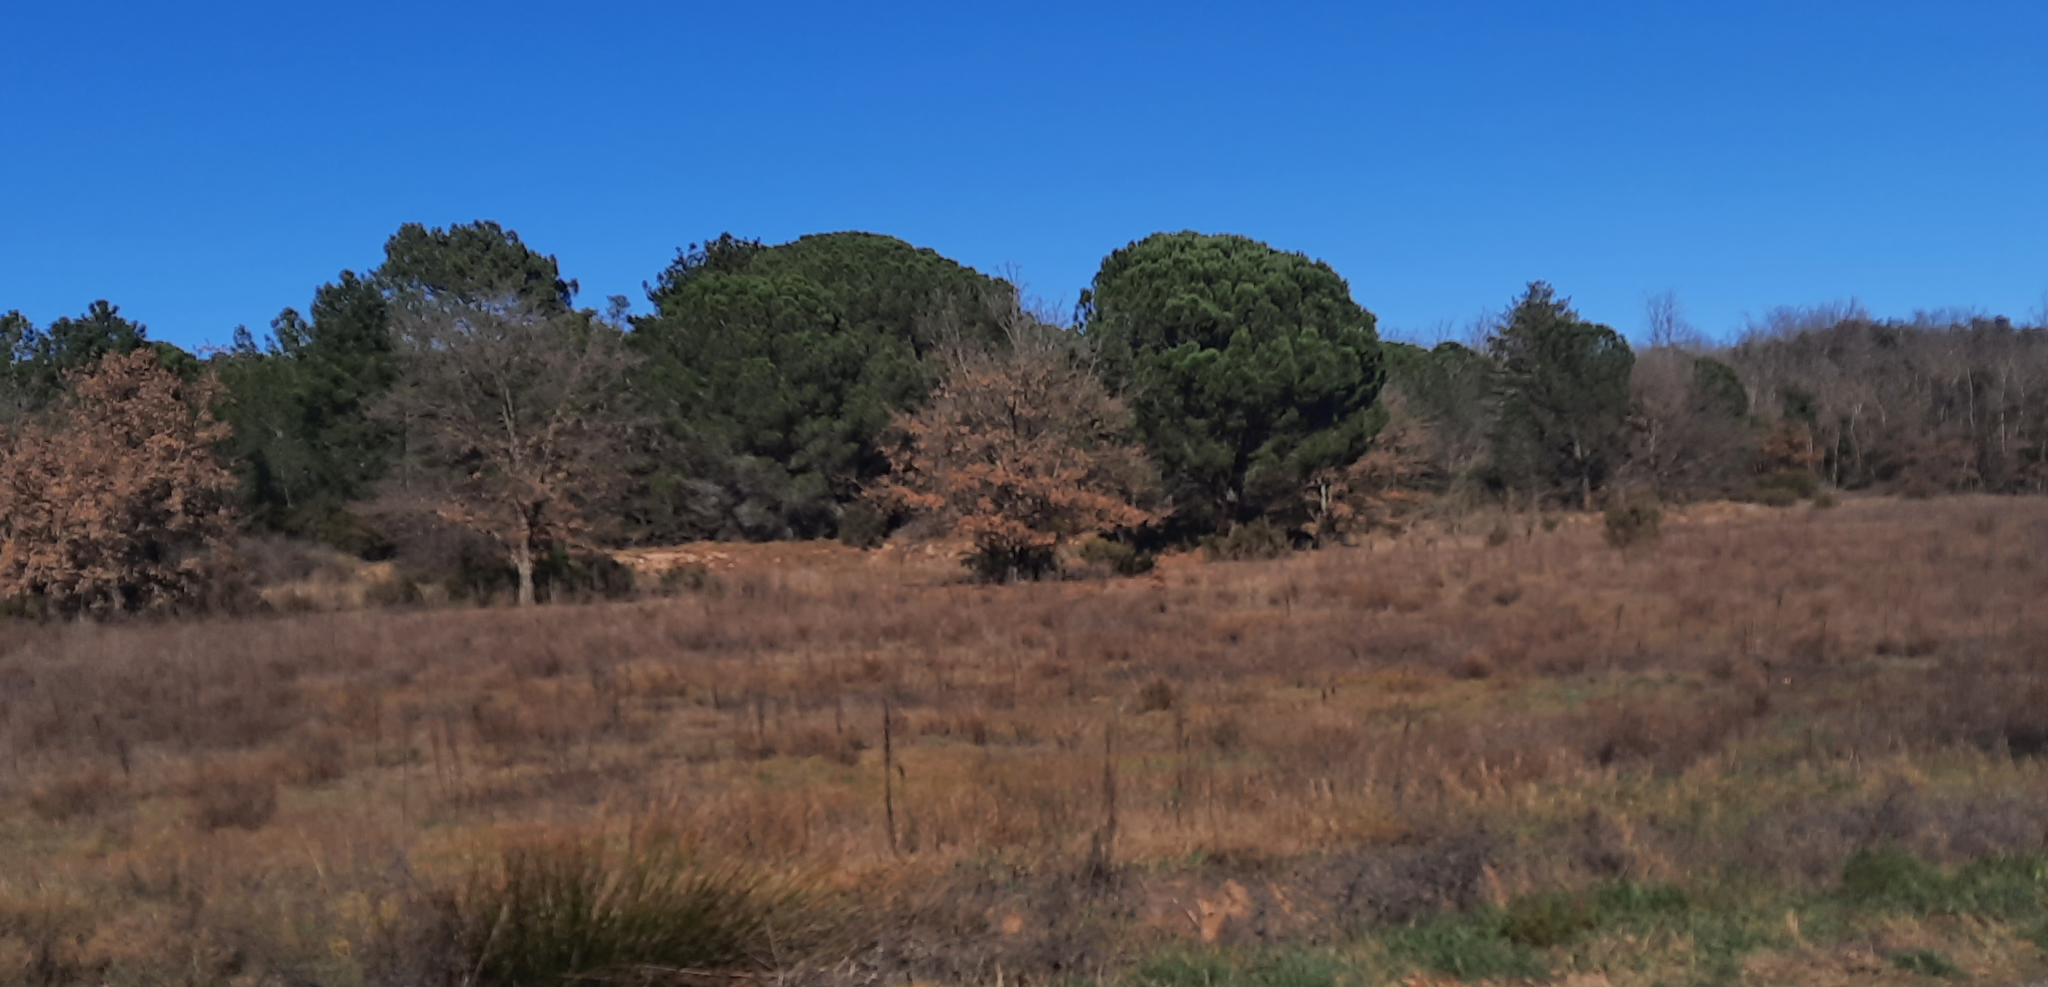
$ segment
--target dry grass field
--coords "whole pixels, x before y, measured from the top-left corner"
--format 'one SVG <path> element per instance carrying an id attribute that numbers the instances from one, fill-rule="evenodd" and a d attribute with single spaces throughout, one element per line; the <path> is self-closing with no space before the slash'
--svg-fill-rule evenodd
<path id="1" fill-rule="evenodd" d="M 1832 509 L 1707 505 L 1667 516 L 1662 540 L 1617 550 L 1589 516 L 1469 517 L 1358 545 L 1258 563 L 1169 558 L 1149 578 L 976 586 L 943 554 L 804 545 L 726 546 L 673 596 L 536 609 L 378 611 L 124 625 L 0 625 L 0 981 L 39 984 L 415 984 L 625 983 L 1290 985 L 1554 982 L 1570 984 L 2008 984 L 2043 976 L 2048 935 L 2048 500 L 1850 500 Z"/>

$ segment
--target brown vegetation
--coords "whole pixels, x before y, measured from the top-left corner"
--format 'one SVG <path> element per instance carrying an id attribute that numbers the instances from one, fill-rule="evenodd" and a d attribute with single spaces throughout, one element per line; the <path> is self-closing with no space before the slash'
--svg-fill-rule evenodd
<path id="1" fill-rule="evenodd" d="M 876 487 L 878 499 L 897 508 L 937 516 L 953 534 L 974 543 L 972 567 L 999 582 L 1017 576 L 1036 578 L 1057 568 L 1060 548 L 1071 539 L 1146 525 L 1155 517 L 1133 503 L 1150 483 L 1150 467 L 1129 437 L 1129 414 L 1105 389 L 1074 339 L 1016 312 L 1008 321 L 1008 345 L 1000 350 L 956 347 L 948 357 L 948 374 L 927 405 L 894 421 L 902 439 L 890 454 L 893 473 Z"/>
<path id="2" fill-rule="evenodd" d="M 1961 497 L 1920 503 L 1856 498 L 1831 511 L 1713 504 L 1665 514 L 1661 540 L 1615 551 L 1595 518 L 1514 525 L 1497 545 L 1477 517 L 1266 563 L 1167 558 L 1153 579 L 991 586 L 962 583 L 947 558 L 773 546 L 783 564 L 723 567 L 675 598 L 540 609 L 311 614 L 145 626 L 7 625 L 0 667 L 0 980 L 298 977 L 300 983 L 459 981 L 475 971 L 555 970 L 547 937 L 602 937 L 631 966 L 619 930 L 731 901 L 695 940 L 661 934 L 662 955 L 831 983 L 1033 981 L 1103 974 L 1160 945 L 1327 941 L 1355 930 L 1602 880 L 1679 881 L 1731 873 L 1824 887 L 1860 848 L 1895 845 L 1937 861 L 2040 848 L 2048 837 L 2047 502 Z M 583 911 L 538 911 L 517 889 L 549 883 L 595 895 Z M 528 951 L 498 954 L 490 929 L 517 918 Z"/>
<path id="3" fill-rule="evenodd" d="M 230 512 L 234 481 L 213 453 L 228 432 L 207 410 L 219 390 L 213 380 L 186 381 L 159 365 L 156 353 L 147 349 L 109 356 L 70 378 L 73 394 L 51 423 L 30 423 L 10 430 L 0 426 L 0 602 L 57 613 L 163 611 L 200 600 L 213 592 L 235 524 Z"/>

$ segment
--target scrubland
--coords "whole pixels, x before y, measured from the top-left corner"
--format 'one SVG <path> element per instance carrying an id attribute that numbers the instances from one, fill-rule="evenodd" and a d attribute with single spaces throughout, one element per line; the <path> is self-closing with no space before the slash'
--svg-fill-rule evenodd
<path id="1" fill-rule="evenodd" d="M 946 554 L 792 545 L 723 548 L 671 596 L 542 608 L 386 610 L 195 621 L 0 625 L 0 981 L 46 984 L 410 984 L 602 982 L 1332 984 L 1547 981 L 1579 984 L 2020 982 L 2048 963 L 2048 499 L 1963 497 L 1921 501 L 1852 498 L 1835 508 L 1705 505 L 1667 515 L 1661 540 L 1615 549 L 1590 515 L 1473 515 L 1267 562 L 1169 558 L 1148 578 L 972 585 Z"/>

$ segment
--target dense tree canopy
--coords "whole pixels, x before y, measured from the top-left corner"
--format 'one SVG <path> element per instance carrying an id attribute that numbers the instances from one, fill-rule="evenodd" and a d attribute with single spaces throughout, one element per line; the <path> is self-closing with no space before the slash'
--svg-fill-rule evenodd
<path id="1" fill-rule="evenodd" d="M 267 527 L 320 533 L 335 541 L 360 537 L 342 509 L 345 502 L 365 496 L 387 462 L 390 431 L 365 419 L 367 404 L 392 384 L 399 368 L 391 344 L 386 297 L 375 282 L 344 270 L 339 279 L 316 290 L 310 322 L 289 308 L 273 320 L 270 350 L 260 352 L 246 333 L 238 335 L 236 348 L 217 363 L 227 392 L 220 413 L 235 427 L 233 449 L 251 521 Z"/>
<path id="2" fill-rule="evenodd" d="M 165 367 L 188 373 L 194 368 L 190 357 L 174 347 L 149 342 L 146 327 L 120 315 L 119 307 L 103 300 L 93 302 L 85 313 L 78 318 L 63 317 L 40 329 L 17 311 L 0 316 L 0 357 L 7 357 L 8 365 L 0 375 L 0 407 L 10 407 L 17 412 L 48 405 L 64 391 L 68 376 L 110 354 L 123 354 L 145 347 L 155 350 Z"/>
<path id="3" fill-rule="evenodd" d="M 1575 492 L 1586 509 L 1592 507 L 1592 493 L 1618 464 L 1625 445 L 1623 427 L 1630 408 L 1629 384 L 1635 356 L 1626 342 L 1613 328 L 1584 321 L 1547 283 L 1538 281 L 1509 309 L 1488 340 L 1488 353 L 1497 366 L 1499 405 L 1495 446 L 1496 465 L 1508 483 L 1526 488 Z"/>
<path id="4" fill-rule="evenodd" d="M 1416 439 L 1428 447 L 1427 456 L 1440 480 L 1455 486 L 1469 482 L 1483 466 L 1496 410 L 1494 366 L 1485 354 L 1456 342 L 1444 341 L 1427 350 L 1407 343 L 1388 343 L 1385 347 L 1388 369 L 1387 393 L 1399 395 L 1402 410 L 1424 428 Z"/>
<path id="5" fill-rule="evenodd" d="M 575 285 L 560 278 L 555 260 L 529 249 L 514 234 L 491 221 L 439 228 L 407 224 L 387 239 L 383 264 L 366 275 L 348 271 L 316 290 L 308 319 L 289 307 L 272 321 L 270 345 L 261 349 L 247 332 L 238 333 L 236 347 L 217 362 L 227 390 L 219 413 L 234 427 L 233 457 L 240 475 L 248 518 L 262 526 L 317 535 L 357 549 L 373 539 L 342 506 L 367 495 L 392 458 L 393 430 L 370 420 L 366 410 L 396 382 L 401 367 L 393 347 L 391 305 L 396 294 L 417 293 L 464 301 L 515 297 L 551 313 L 566 313 Z"/>
<path id="6" fill-rule="evenodd" d="M 1170 482 L 1196 502 L 1180 508 L 1226 527 L 1283 504 L 1297 504 L 1301 485 L 1317 470 L 1350 462 L 1363 453 L 1376 427 L 1373 407 L 1383 376 L 1373 315 L 1353 301 L 1347 283 L 1327 265 L 1247 238 L 1183 232 L 1150 236 L 1108 255 L 1082 303 L 1086 330 L 1101 349 L 1107 381 L 1135 410 L 1138 431 Z"/>
<path id="7" fill-rule="evenodd" d="M 385 260 L 376 273 L 388 284 L 417 288 L 432 294 L 453 294 L 457 299 L 474 303 L 501 297 L 517 297 L 554 312 L 568 311 L 577 290 L 576 282 L 562 279 L 555 257 L 540 254 L 525 245 L 516 233 L 486 219 L 471 223 L 431 229 L 415 223 L 404 224 L 385 244 Z"/>
<path id="8" fill-rule="evenodd" d="M 1975 316 L 1882 323 L 1853 306 L 1773 312 L 1739 344 L 1717 350 L 1685 328 L 1675 294 L 1651 296 L 1647 323 L 1654 345 L 1637 355 L 1614 329 L 1585 320 L 1546 283 L 1535 282 L 1471 344 L 1381 344 L 1374 318 L 1329 265 L 1240 236 L 1160 232 L 1109 254 L 1080 302 L 1077 326 L 1024 312 L 1013 285 L 892 237 L 850 231 L 772 245 L 727 234 L 682 252 L 646 286 L 653 313 L 629 319 L 621 297 L 604 314 L 573 308 L 577 283 L 510 229 L 482 220 L 438 229 L 407 223 L 387 239 L 379 266 L 320 285 L 306 310 L 282 310 L 263 339 L 245 330 L 203 365 L 104 301 L 41 328 L 17 311 L 0 315 L 0 440 L 38 437 L 36 477 L 63 466 L 61 432 L 83 368 L 141 350 L 189 395 L 208 396 L 220 425 L 197 429 L 240 483 L 237 514 L 248 526 L 313 537 L 362 553 L 412 551 L 454 529 L 413 530 L 392 509 L 392 467 L 409 448 L 408 475 L 433 475 L 484 535 L 400 558 L 404 566 L 497 539 L 511 563 L 540 584 L 571 536 L 587 545 L 826 536 L 842 529 L 864 544 L 921 510 L 949 519 L 997 558 L 1046 560 L 1066 538 L 1146 519 L 1147 531 L 1117 536 L 1181 545 L 1255 519 L 1262 544 L 1320 543 L 1400 520 L 1423 495 L 1540 497 L 1591 507 L 1604 490 L 1648 490 L 1672 499 L 1810 492 L 1816 482 L 1916 490 L 2048 490 L 2048 332 Z M 450 445 L 384 408 L 422 413 L 453 388 L 440 345 L 514 353 L 537 388 L 600 335 L 607 348 L 572 403 L 606 462 L 520 475 L 525 493 L 476 486 L 518 473 L 511 464 L 479 473 L 481 432 Z M 1104 451 L 1097 425 L 1126 414 L 1157 478 L 1135 515 L 1123 468 L 1099 475 L 1075 465 Z M 1065 342 L 1020 352 L 1019 319 Z M 503 333 L 487 347 L 467 333 L 488 316 Z"/>
<path id="9" fill-rule="evenodd" d="M 656 313 L 637 320 L 630 341 L 650 359 L 639 383 L 642 395 L 667 422 L 679 447 L 664 455 L 670 470 L 682 465 L 690 476 L 656 475 L 653 479 L 666 503 L 643 507 L 646 525 L 663 537 L 715 535 L 757 537 L 828 534 L 834 529 L 841 504 L 858 495 L 862 484 L 888 470 L 876 440 L 894 413 L 921 401 L 934 379 L 922 357 L 948 332 L 992 339 L 997 334 L 986 305 L 989 296 L 1011 297 L 1010 286 L 894 238 L 862 233 L 814 235 L 772 248 L 727 236 L 681 255 L 648 291 Z"/>
<path id="10" fill-rule="evenodd" d="M 1909 321 L 1880 320 L 1853 308 L 1774 310 L 1722 356 L 1746 384 L 1756 415 L 1796 434 L 1810 464 L 1830 482 L 1846 488 L 1879 487 L 1922 492 L 1947 490 L 2048 492 L 2048 327 L 2020 328 L 2006 319 L 1970 314 L 1928 314 Z"/>

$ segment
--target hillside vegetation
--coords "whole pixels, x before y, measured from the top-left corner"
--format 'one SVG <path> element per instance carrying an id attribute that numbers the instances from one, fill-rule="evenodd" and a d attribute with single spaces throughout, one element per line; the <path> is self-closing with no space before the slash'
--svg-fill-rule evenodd
<path id="1" fill-rule="evenodd" d="M 1670 293 L 1650 297 L 1638 348 L 1545 282 L 1532 282 L 1458 341 L 1426 348 L 1382 340 L 1377 318 L 1329 264 L 1244 237 L 1186 231 L 1148 235 L 1108 254 L 1072 314 L 1048 310 L 1008 282 L 889 236 L 841 231 L 771 245 L 726 234 L 685 249 L 647 285 L 648 315 L 613 297 L 602 309 L 576 307 L 577 282 L 511 230 L 486 221 L 435 229 L 408 223 L 387 240 L 381 265 L 319 286 L 306 313 L 281 311 L 264 338 L 240 328 L 230 349 L 193 355 L 158 341 L 108 301 L 42 327 L 13 312 L 0 318 L 0 608 L 27 616 L 255 607 L 273 555 L 246 542 L 316 543 L 396 570 L 385 599 L 542 602 L 624 590 L 607 552 L 687 542 L 832 538 L 869 547 L 895 532 L 968 538 L 967 568 L 985 580 L 1056 577 L 1078 551 L 1140 573 L 1158 551 L 1202 545 L 1231 558 L 1345 542 L 1407 525 L 1419 514 L 1481 508 L 1645 511 L 1655 504 L 1730 498 L 1782 506 L 1834 491 L 2043 493 L 2048 475 L 2048 333 L 1975 313 L 1880 321 L 1852 304 L 1772 311 L 1731 344 L 1707 344 Z M 151 368 L 108 360 L 140 352 L 155 366 L 147 392 L 176 394 L 189 419 L 168 424 L 199 437 L 134 482 L 228 475 L 235 483 L 223 506 L 242 536 L 174 530 L 131 497 L 106 521 L 166 550 L 95 563 L 50 543 L 62 484 L 36 450 L 163 422 L 167 409 L 90 397 Z M 207 573 L 160 592 L 164 564 Z"/>

